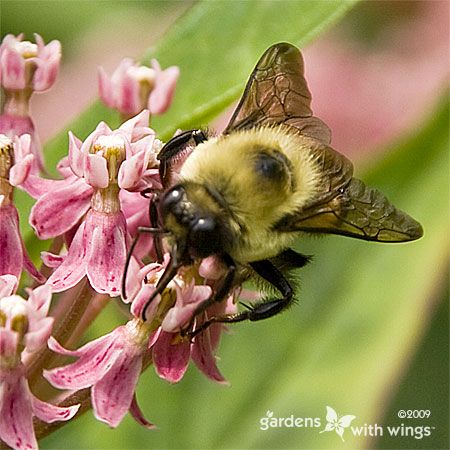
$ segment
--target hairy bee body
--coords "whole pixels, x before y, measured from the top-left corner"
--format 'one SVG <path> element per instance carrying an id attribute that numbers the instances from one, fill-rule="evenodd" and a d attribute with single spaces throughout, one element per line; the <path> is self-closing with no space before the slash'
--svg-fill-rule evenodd
<path id="1" fill-rule="evenodd" d="M 210 139 L 198 145 L 193 153 L 188 157 L 181 170 L 180 183 L 187 187 L 192 183 L 204 186 L 208 191 L 216 194 L 212 201 L 222 204 L 221 219 L 227 222 L 230 230 L 229 243 L 226 250 L 235 261 L 243 264 L 273 257 L 292 245 L 298 233 L 277 231 L 275 225 L 285 216 L 303 205 L 315 196 L 320 175 L 320 167 L 309 150 L 321 144 L 279 125 L 271 127 L 263 127 L 240 131 Z M 207 208 L 208 197 L 201 202 Z"/>

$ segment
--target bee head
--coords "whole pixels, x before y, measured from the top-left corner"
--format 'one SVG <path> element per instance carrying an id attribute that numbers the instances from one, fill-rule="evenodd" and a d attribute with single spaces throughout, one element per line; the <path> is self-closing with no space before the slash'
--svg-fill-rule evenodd
<path id="1" fill-rule="evenodd" d="M 185 255 L 188 259 L 205 257 L 223 252 L 226 241 L 226 227 L 219 206 L 211 195 L 203 186 L 195 184 L 178 184 L 167 191 L 161 200 L 159 208 L 159 214 L 162 219 L 164 228 L 176 242 L 178 246 L 184 249 Z"/>

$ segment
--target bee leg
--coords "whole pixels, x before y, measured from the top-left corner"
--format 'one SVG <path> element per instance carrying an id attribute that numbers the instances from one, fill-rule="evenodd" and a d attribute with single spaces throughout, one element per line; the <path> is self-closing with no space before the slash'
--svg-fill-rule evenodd
<path id="1" fill-rule="evenodd" d="M 289 282 L 277 268 L 268 260 L 263 260 L 250 263 L 251 266 L 255 272 L 271 284 L 281 293 L 283 297 L 278 299 L 270 300 L 254 305 L 250 311 L 247 311 L 249 321 L 255 321 L 265 319 L 277 314 L 290 305 L 293 299 L 293 290 Z"/>
<path id="2" fill-rule="evenodd" d="M 159 189 L 150 187 L 140 191 L 140 195 L 145 198 L 150 200 L 149 203 L 149 213 L 150 227 L 155 229 L 158 225 L 158 212 L 157 207 L 160 198 L 159 195 L 161 193 L 161 189 Z M 157 233 L 154 238 L 155 248 L 156 255 L 158 263 L 162 263 L 163 259 L 163 255 L 161 235 Z"/>
<path id="3" fill-rule="evenodd" d="M 150 227 L 138 227 L 137 233 L 128 252 L 126 260 L 123 274 L 122 279 L 121 294 L 123 299 L 125 300 L 127 299 L 126 290 L 126 281 L 128 270 L 131 260 L 133 252 L 135 248 L 142 233 L 149 233 L 155 235 L 160 236 L 166 232 L 162 229 Z"/>
<path id="4" fill-rule="evenodd" d="M 185 131 L 175 136 L 168 141 L 162 148 L 158 155 L 158 159 L 161 161 L 165 160 L 166 161 L 170 159 L 176 155 L 182 148 L 185 144 L 186 145 L 192 138 L 197 145 L 207 140 L 205 133 L 199 129 Z"/>
<path id="5" fill-rule="evenodd" d="M 191 339 L 214 323 L 231 323 L 240 322 L 245 320 L 256 321 L 265 319 L 274 316 L 290 305 L 293 299 L 293 290 L 290 284 L 278 269 L 268 260 L 249 263 L 255 272 L 275 287 L 283 296 L 282 298 L 266 301 L 252 306 L 247 310 L 234 314 L 212 317 L 206 321 L 199 327 L 189 334 Z"/>
<path id="6" fill-rule="evenodd" d="M 168 264 L 165 269 L 157 284 L 156 285 L 155 289 L 145 305 L 144 306 L 141 312 L 141 319 L 145 322 L 147 318 L 146 315 L 148 308 L 153 300 L 159 295 L 163 292 L 173 278 L 175 277 L 180 266 L 181 265 L 178 259 L 177 252 L 177 248 L 175 245 L 172 250 L 171 257 Z"/>
<path id="7" fill-rule="evenodd" d="M 164 186 L 170 162 L 178 153 L 184 150 L 187 143 L 192 139 L 193 139 L 196 145 L 197 145 L 207 140 L 205 133 L 201 129 L 189 130 L 176 135 L 165 144 L 160 151 L 157 157 L 160 162 L 159 173 Z"/>
<path id="8" fill-rule="evenodd" d="M 157 228 L 158 224 L 158 213 L 157 206 L 159 202 L 160 197 L 155 193 L 150 201 L 149 208 L 149 212 L 150 224 L 152 228 Z M 163 261 L 162 237 L 160 233 L 154 235 L 154 242 L 157 261 L 158 263 L 162 263 Z"/>

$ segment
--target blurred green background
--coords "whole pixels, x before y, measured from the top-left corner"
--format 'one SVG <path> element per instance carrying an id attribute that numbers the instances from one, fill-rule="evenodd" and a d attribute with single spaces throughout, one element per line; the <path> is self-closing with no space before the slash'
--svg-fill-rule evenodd
<path id="1" fill-rule="evenodd" d="M 46 145 L 46 159 L 50 173 L 67 150 L 67 128 L 83 139 L 102 119 L 115 126 L 119 123 L 117 116 L 96 102 L 96 65 L 112 70 L 123 56 L 156 56 L 163 66 L 180 65 L 181 75 L 173 106 L 167 114 L 151 123 L 159 135 L 166 138 L 177 128 L 206 125 L 212 120 L 217 129 L 223 125 L 230 106 L 237 100 L 249 74 L 261 53 L 272 43 L 287 40 L 305 49 L 306 74 L 313 96 L 314 112 L 332 127 L 335 147 L 355 160 L 356 175 L 385 192 L 393 202 L 424 224 L 425 235 L 420 241 L 401 245 L 386 245 L 358 242 L 338 236 L 298 242 L 297 250 L 315 256 L 312 264 L 300 272 L 299 304 L 272 320 L 235 326 L 222 338 L 219 367 L 232 385 L 228 388 L 210 383 L 193 367 L 178 385 L 171 386 L 159 379 L 151 368 L 141 376 L 137 397 L 148 419 L 157 424 L 157 431 L 143 430 L 128 416 L 115 431 L 95 421 L 90 411 L 41 442 L 41 448 L 336 448 L 414 448 L 431 449 L 448 448 L 449 387 L 448 236 L 449 117 L 448 104 L 448 2 L 416 2 L 220 1 L 214 2 L 128 1 L 1 1 L 1 34 L 39 32 L 46 40 L 59 39 L 63 46 L 63 65 L 56 88 L 32 100 L 38 131 Z M 356 415 L 352 425 L 377 424 L 384 426 L 384 436 L 353 436 L 350 430 L 344 431 L 345 444 L 335 432 L 319 433 L 324 427 L 327 404 L 339 413 Z M 320 417 L 322 428 L 260 428 L 260 420 L 270 410 L 274 417 Z M 49 244 L 37 242 L 25 223 L 32 202 L 24 195 L 17 195 L 24 233 L 34 258 Z M 112 304 L 95 323 L 86 340 L 110 330 L 123 319 Z M 430 437 L 387 437 L 387 427 L 403 424 L 414 427 L 433 426 Z M 430 419 L 398 419 L 399 409 L 430 409 Z"/>

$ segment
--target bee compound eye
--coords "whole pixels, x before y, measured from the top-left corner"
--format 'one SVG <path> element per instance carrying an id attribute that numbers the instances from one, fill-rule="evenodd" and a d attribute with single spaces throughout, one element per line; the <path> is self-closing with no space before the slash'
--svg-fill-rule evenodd
<path id="1" fill-rule="evenodd" d="M 180 186 L 178 186 L 173 188 L 164 195 L 161 202 L 161 206 L 163 214 L 169 212 L 173 212 L 175 206 L 180 203 L 184 195 L 184 189 Z"/>

